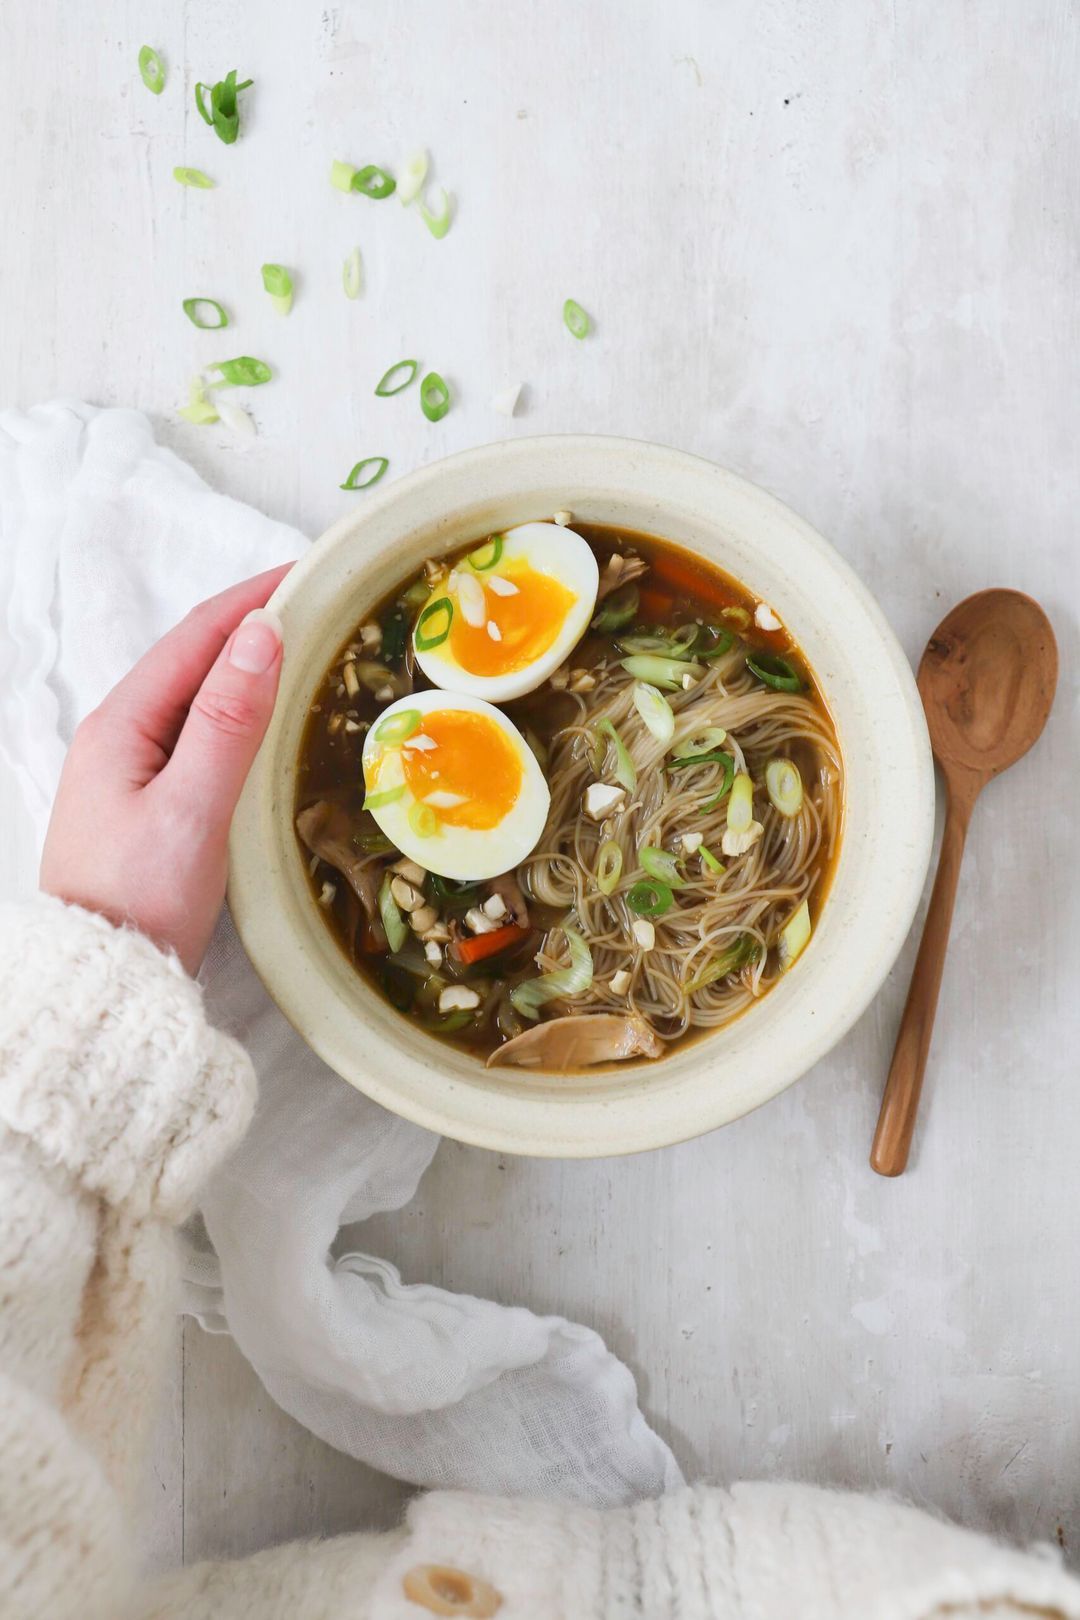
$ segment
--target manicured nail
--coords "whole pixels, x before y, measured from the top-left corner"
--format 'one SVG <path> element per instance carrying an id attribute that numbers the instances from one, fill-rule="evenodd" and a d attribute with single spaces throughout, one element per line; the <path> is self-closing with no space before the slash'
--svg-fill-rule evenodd
<path id="1" fill-rule="evenodd" d="M 278 655 L 282 642 L 283 633 L 280 618 L 270 610 L 262 608 L 251 611 L 241 623 L 234 635 L 228 651 L 228 660 L 233 667 L 250 674 L 261 674 L 270 669 Z"/>

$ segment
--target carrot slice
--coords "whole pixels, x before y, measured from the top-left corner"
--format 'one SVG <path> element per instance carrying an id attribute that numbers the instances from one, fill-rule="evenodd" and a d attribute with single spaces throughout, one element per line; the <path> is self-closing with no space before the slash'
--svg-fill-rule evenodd
<path id="1" fill-rule="evenodd" d="M 694 565 L 692 561 L 683 562 L 682 558 L 665 553 L 657 555 L 650 559 L 652 576 L 658 584 L 680 594 L 696 597 L 712 606 L 720 607 L 736 605 L 743 605 L 733 591 L 725 589 L 709 572 Z"/>
<path id="2" fill-rule="evenodd" d="M 465 965 L 470 965 L 502 951 L 511 945 L 519 942 L 528 931 L 516 924 L 509 924 L 488 933 L 460 939 L 451 947 L 455 956 Z"/>
<path id="3" fill-rule="evenodd" d="M 668 620 L 673 611 L 674 605 L 673 597 L 646 587 L 640 590 L 639 605 L 642 618 L 648 622 L 660 624 Z"/>

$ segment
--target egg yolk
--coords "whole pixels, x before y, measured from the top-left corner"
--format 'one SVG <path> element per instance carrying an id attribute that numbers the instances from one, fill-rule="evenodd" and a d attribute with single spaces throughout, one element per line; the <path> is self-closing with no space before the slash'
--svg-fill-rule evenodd
<path id="1" fill-rule="evenodd" d="M 479 676 L 493 676 L 520 671 L 541 657 L 552 645 L 578 597 L 558 580 L 534 570 L 516 558 L 499 568 L 499 576 L 517 587 L 513 595 L 496 594 L 484 581 L 485 619 L 478 627 L 467 623 L 458 605 L 455 611 L 449 639 L 450 651 L 459 668 Z M 493 624 L 498 635 L 493 635 L 488 624 Z"/>
<path id="2" fill-rule="evenodd" d="M 436 744 L 434 748 L 401 748 L 405 784 L 416 800 L 426 800 L 431 794 L 442 792 L 459 796 L 464 802 L 451 806 L 433 805 L 441 822 L 482 831 L 497 826 L 512 810 L 520 795 L 524 773 L 516 748 L 503 730 L 485 715 L 463 710 L 430 711 L 424 716 L 422 734 Z"/>

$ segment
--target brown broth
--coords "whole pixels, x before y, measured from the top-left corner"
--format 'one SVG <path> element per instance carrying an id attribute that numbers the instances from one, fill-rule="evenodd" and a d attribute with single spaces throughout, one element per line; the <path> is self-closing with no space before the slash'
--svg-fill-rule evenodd
<path id="1" fill-rule="evenodd" d="M 573 524 L 595 553 L 602 571 L 612 552 L 645 557 L 650 567 L 639 583 L 640 601 L 635 628 L 672 627 L 696 619 L 733 628 L 749 649 L 779 654 L 795 666 L 817 708 L 828 719 L 828 710 L 808 664 L 786 629 L 771 633 L 756 628 L 752 620 L 757 598 L 719 568 L 674 543 L 644 533 L 594 524 Z M 383 838 L 370 813 L 363 813 L 362 749 L 367 729 L 385 707 L 364 684 L 352 695 L 343 684 L 344 661 L 355 652 L 361 661 L 368 656 L 360 646 L 360 624 L 385 623 L 421 572 L 416 572 L 370 610 L 338 649 L 311 705 L 300 747 L 295 814 L 320 801 L 329 801 L 345 810 L 355 835 L 354 848 L 363 849 Z M 403 1012 L 411 975 L 387 966 L 384 954 L 373 949 L 372 932 L 357 896 L 335 868 L 312 855 L 297 834 L 298 852 L 307 865 L 311 890 L 339 946 L 365 980 Z M 468 969 L 455 969 L 450 978 L 479 987 L 518 982 L 537 975 L 534 957 L 546 930 L 562 921 L 562 913 L 529 901 L 531 926 L 517 946 Z M 527 737 L 531 731 L 543 747 L 578 713 L 574 701 L 545 684 L 518 700 L 498 705 Z M 456 1030 L 437 1030 L 438 1035 L 483 1060 L 503 1039 L 486 1018 Z M 575 669 L 592 667 L 611 653 L 612 637 L 589 632 L 575 648 L 570 661 Z M 835 867 L 836 850 L 831 861 L 821 861 L 809 899 L 815 924 Z M 789 750 L 806 781 L 819 763 L 812 745 L 796 740 Z M 750 618 L 748 627 L 732 626 L 720 616 L 725 608 L 742 609 Z M 433 685 L 418 667 L 413 670 L 412 690 L 423 690 Z M 478 546 L 476 538 L 444 560 L 456 561 Z M 328 883 L 335 887 L 331 902 L 324 906 L 318 899 Z M 693 1040 L 712 1031 L 692 1029 L 679 1040 Z M 407 615 L 408 636 L 419 609 L 414 607 Z M 388 861 L 398 854 L 387 844 Z"/>

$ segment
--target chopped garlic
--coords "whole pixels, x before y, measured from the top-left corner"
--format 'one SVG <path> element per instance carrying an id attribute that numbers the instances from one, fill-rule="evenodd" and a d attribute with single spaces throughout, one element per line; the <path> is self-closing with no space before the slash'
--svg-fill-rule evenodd
<path id="1" fill-rule="evenodd" d="M 627 797 L 624 787 L 593 782 L 585 791 L 585 811 L 590 818 L 598 822 L 622 808 Z"/>
<path id="2" fill-rule="evenodd" d="M 738 856 L 748 851 L 761 837 L 764 831 L 762 824 L 752 820 L 745 829 L 735 830 L 729 827 L 724 831 L 721 841 L 722 852 L 729 857 Z"/>
<path id="3" fill-rule="evenodd" d="M 572 519 L 572 514 L 569 510 L 561 509 L 553 513 L 553 521 L 560 526 L 568 526 Z"/>
<path id="4" fill-rule="evenodd" d="M 382 641 L 382 629 L 377 623 L 367 623 L 360 627 L 360 640 L 365 648 L 378 648 Z"/>
<path id="5" fill-rule="evenodd" d="M 423 895 L 402 876 L 397 876 L 392 879 L 390 886 L 390 891 L 394 900 L 403 911 L 411 913 L 423 905 Z"/>
<path id="6" fill-rule="evenodd" d="M 448 926 L 443 921 L 439 920 L 423 932 L 421 936 L 425 943 L 437 943 L 444 944 L 450 941 L 450 934 Z"/>
<path id="7" fill-rule="evenodd" d="M 436 579 L 440 578 L 444 571 L 444 564 L 433 559 L 427 559 L 422 566 L 426 577 L 430 583 L 434 583 Z"/>
<path id="8" fill-rule="evenodd" d="M 476 991 L 464 985 L 457 985 L 446 988 L 441 992 L 438 1005 L 440 1013 L 446 1013 L 457 1010 L 472 1010 L 479 1006 L 480 996 Z"/>
<path id="9" fill-rule="evenodd" d="M 415 750 L 423 752 L 434 750 L 437 746 L 435 740 L 426 734 L 422 732 L 406 739 L 401 746 L 406 750 Z"/>
<path id="10" fill-rule="evenodd" d="M 488 589 L 498 596 L 507 597 L 519 594 L 519 587 L 512 581 L 499 575 L 492 575 L 486 582 Z"/>
<path id="11" fill-rule="evenodd" d="M 486 616 L 483 586 L 475 576 L 465 573 L 457 573 L 455 577 L 458 599 L 463 617 L 470 626 L 478 628 L 484 624 Z"/>
<path id="12" fill-rule="evenodd" d="M 502 638 L 501 632 L 497 624 L 494 620 L 487 620 L 486 630 L 489 638 L 496 642 L 501 642 Z"/>
<path id="13" fill-rule="evenodd" d="M 466 797 L 448 790 L 440 789 L 426 795 L 424 802 L 435 809 L 450 809 L 455 808 L 467 802 Z M 438 776 L 437 772 L 432 772 L 433 777 Z"/>
<path id="14" fill-rule="evenodd" d="M 427 876 L 427 871 L 419 863 L 404 857 L 390 867 L 392 872 L 415 886 L 422 886 Z"/>
<path id="15" fill-rule="evenodd" d="M 550 683 L 553 689 L 558 690 L 563 690 L 567 687 L 569 680 L 569 671 L 566 666 L 562 666 L 554 672 L 550 678 Z"/>
<path id="16" fill-rule="evenodd" d="M 470 929 L 473 934 L 483 934 L 493 932 L 497 925 L 492 919 L 488 917 L 480 907 L 472 907 L 466 912 L 465 919 L 466 926 Z"/>
<path id="17" fill-rule="evenodd" d="M 501 391 L 494 395 L 491 401 L 492 408 L 496 413 L 508 417 L 513 417 L 515 413 L 523 385 L 518 383 Z"/>
<path id="18" fill-rule="evenodd" d="M 682 685 L 683 689 L 688 691 L 692 689 L 695 684 L 695 678 L 690 672 L 685 672 L 682 677 Z"/>
<path id="19" fill-rule="evenodd" d="M 655 944 L 655 926 L 650 920 L 638 918 L 632 925 L 635 939 L 643 951 L 651 950 Z"/>
<path id="20" fill-rule="evenodd" d="M 375 700 L 379 702 L 388 702 L 392 700 L 394 696 L 394 689 L 390 684 L 379 686 L 374 693 Z"/>
<path id="21" fill-rule="evenodd" d="M 329 907 L 336 895 L 336 885 L 328 881 L 323 883 L 319 897 L 318 903 L 324 907 Z"/>
<path id="22" fill-rule="evenodd" d="M 631 975 L 629 971 L 621 969 L 612 976 L 609 987 L 613 994 L 621 996 L 625 994 L 631 984 Z"/>
<path id="23" fill-rule="evenodd" d="M 440 945 L 433 940 L 428 940 L 425 945 L 424 950 L 425 957 L 429 964 L 436 967 L 442 964 L 442 950 Z"/>
<path id="24" fill-rule="evenodd" d="M 684 850 L 689 854 L 693 854 L 698 851 L 703 841 L 703 834 L 694 832 L 682 834 L 681 840 Z"/>
<path id="25" fill-rule="evenodd" d="M 344 726 L 345 733 L 352 734 L 360 732 L 366 728 L 360 723 L 352 719 L 346 719 Z"/>
<path id="26" fill-rule="evenodd" d="M 580 693 L 592 690 L 597 685 L 595 676 L 585 669 L 577 669 L 570 672 L 569 681 L 569 691 L 573 693 Z"/>
<path id="27" fill-rule="evenodd" d="M 350 697 L 358 696 L 360 689 L 360 684 L 353 661 L 349 660 L 343 666 L 343 681 L 347 692 Z"/>
<path id="28" fill-rule="evenodd" d="M 501 895 L 496 893 L 490 896 L 483 904 L 482 909 L 489 918 L 497 920 L 506 915 L 507 909 L 505 901 Z"/>
<path id="29" fill-rule="evenodd" d="M 781 622 L 767 603 L 759 602 L 755 608 L 754 621 L 758 628 L 767 631 L 779 631 L 782 627 Z"/>
<path id="30" fill-rule="evenodd" d="M 410 925 L 414 932 L 423 935 L 438 921 L 438 913 L 435 908 L 429 904 L 424 904 L 411 912 L 409 919 Z"/>

